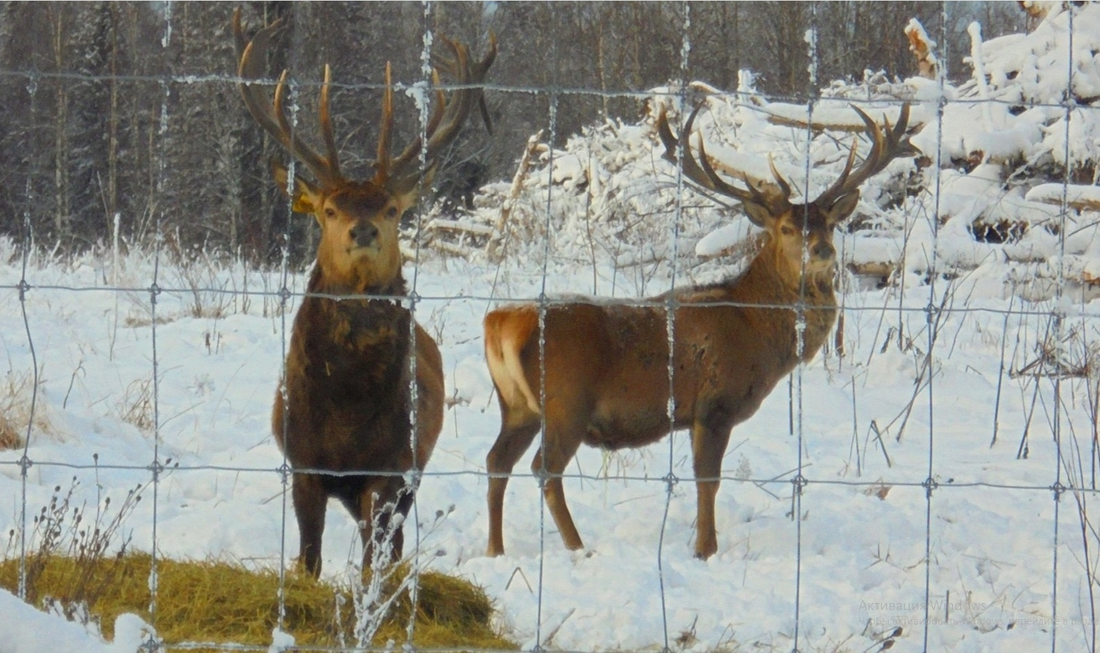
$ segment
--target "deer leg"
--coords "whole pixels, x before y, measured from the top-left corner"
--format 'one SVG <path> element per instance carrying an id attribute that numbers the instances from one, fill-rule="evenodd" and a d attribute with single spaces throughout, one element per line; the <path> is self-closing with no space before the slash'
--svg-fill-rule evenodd
<path id="1" fill-rule="evenodd" d="M 487 555 L 494 557 L 504 553 L 502 529 L 504 496 L 509 477 L 516 463 L 529 447 L 541 426 L 537 415 L 534 420 L 528 419 L 519 423 L 511 424 L 507 415 L 503 415 L 501 432 L 486 458 L 486 467 L 490 475 L 487 495 L 489 519 L 489 536 Z"/>
<path id="2" fill-rule="evenodd" d="M 561 475 L 579 447 L 580 438 L 549 437 L 544 439 L 544 444 L 532 463 L 532 470 L 538 475 L 545 473 L 544 492 L 546 503 L 567 549 L 578 550 L 583 548 L 583 543 L 576 528 L 566 503 Z M 574 433 L 579 431 L 569 431 Z"/>
<path id="3" fill-rule="evenodd" d="M 730 436 L 731 428 L 724 426 L 710 426 L 697 420 L 692 430 L 693 463 L 697 486 L 697 534 L 694 557 L 705 560 L 718 551 L 715 524 L 715 501 L 720 482 L 721 464 Z"/>
<path id="4" fill-rule="evenodd" d="M 299 566 L 316 579 L 319 575 L 321 570 L 321 550 L 327 499 L 321 476 L 314 474 L 296 474 L 292 478 L 292 499 L 300 533 Z"/>

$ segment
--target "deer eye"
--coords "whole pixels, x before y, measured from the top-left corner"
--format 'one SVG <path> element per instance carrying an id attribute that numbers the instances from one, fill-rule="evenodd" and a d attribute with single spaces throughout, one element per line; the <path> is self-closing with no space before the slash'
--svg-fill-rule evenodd
<path id="1" fill-rule="evenodd" d="M 329 218 L 334 218 L 336 217 L 336 213 L 334 209 L 330 207 L 326 207 L 324 211 L 326 217 Z"/>
<path id="2" fill-rule="evenodd" d="M 781 234 L 788 236 L 794 235 L 798 232 L 794 228 L 788 225 L 782 225 L 781 228 Z"/>
<path id="3" fill-rule="evenodd" d="M 386 212 L 386 216 L 389 218 L 393 218 L 397 216 L 398 210 L 396 206 L 391 206 Z"/>

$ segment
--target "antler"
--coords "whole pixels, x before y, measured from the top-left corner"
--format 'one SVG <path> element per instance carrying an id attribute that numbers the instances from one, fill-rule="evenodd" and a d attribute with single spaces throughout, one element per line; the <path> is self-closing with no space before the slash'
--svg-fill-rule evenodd
<path id="1" fill-rule="evenodd" d="M 700 160 L 696 161 L 684 139 L 690 134 L 695 118 L 704 104 L 700 103 L 693 111 L 684 126 L 679 141 L 673 134 L 667 122 L 666 110 L 662 108 L 657 125 L 659 135 L 665 147 L 664 158 L 680 166 L 685 176 L 698 185 L 741 202 L 751 201 L 776 209 L 790 207 L 791 187 L 778 171 L 769 157 L 769 166 L 779 189 L 779 194 L 764 195 L 743 172 L 742 177 L 748 187 L 747 191 L 733 186 L 719 177 L 707 157 L 702 137 L 699 137 Z M 844 169 L 839 178 L 812 203 L 819 206 L 829 207 L 842 197 L 858 189 L 861 184 L 884 169 L 893 159 L 906 154 L 914 154 L 919 152 L 905 136 L 911 107 L 906 103 L 902 107 L 897 123 L 893 126 L 884 118 L 885 130 L 859 108 L 852 106 L 866 125 L 865 131 L 873 141 L 872 150 L 857 170 L 852 171 L 858 147 L 858 140 L 854 141 Z M 683 162 L 678 162 L 676 152 L 680 142 L 685 142 Z"/>
<path id="2" fill-rule="evenodd" d="M 343 181 L 339 166 L 334 134 L 328 108 L 330 69 L 326 64 L 324 81 L 321 92 L 320 119 L 322 134 L 327 150 L 327 156 L 320 155 L 292 129 L 284 111 L 287 71 L 283 71 L 276 86 L 273 104 L 257 82 L 262 76 L 267 49 L 273 35 L 281 26 L 281 19 L 258 31 L 250 43 L 245 40 L 241 26 L 241 11 L 238 7 L 233 16 L 233 25 L 239 61 L 238 76 L 243 80 L 239 87 L 246 106 L 257 123 L 312 172 L 319 182 L 327 186 L 334 185 Z"/>
<path id="3" fill-rule="evenodd" d="M 914 154 L 918 152 L 905 136 L 910 113 L 910 104 L 904 103 L 895 126 L 891 127 L 889 120 L 884 117 L 885 130 L 879 126 L 863 111 L 856 106 L 852 106 L 866 125 L 866 132 L 873 141 L 872 149 L 859 168 L 852 172 L 857 150 L 858 140 L 854 141 L 844 169 L 837 180 L 814 200 L 815 205 L 829 207 L 842 197 L 856 190 L 863 182 L 883 170 L 893 159 L 906 154 Z"/>
<path id="4" fill-rule="evenodd" d="M 320 100 L 320 126 L 327 154 L 322 156 L 292 130 L 284 111 L 287 71 L 283 72 L 276 86 L 273 103 L 256 82 L 262 77 L 264 56 L 273 34 L 282 25 L 279 20 L 257 32 L 251 42 L 247 42 L 242 32 L 239 7 L 234 13 L 233 24 L 239 60 L 240 89 L 246 105 L 254 119 L 294 156 L 310 169 L 320 183 L 329 187 L 346 182 L 340 170 L 338 155 L 329 109 L 330 67 L 326 65 Z M 471 62 L 467 47 L 460 43 L 443 38 L 453 53 L 454 59 L 436 56 L 437 67 L 454 76 L 457 88 L 448 103 L 440 89 L 439 71 L 433 68 L 433 84 L 437 87 L 435 107 L 426 127 L 427 143 L 425 155 L 428 175 L 433 170 L 440 152 L 454 140 L 473 106 L 481 100 L 482 91 L 480 87 L 497 53 L 496 37 L 491 34 L 488 54 L 480 61 Z M 395 158 L 390 156 L 393 122 L 393 91 L 391 67 L 387 62 L 381 122 L 373 182 L 396 194 L 402 194 L 412 189 L 420 180 L 419 154 L 424 146 L 419 136 Z"/>
<path id="5" fill-rule="evenodd" d="M 783 179 L 769 159 L 769 164 L 780 191 L 778 195 L 774 193 L 765 195 L 749 179 L 748 175 L 742 172 L 742 178 L 747 187 L 746 191 L 732 185 L 720 178 L 712 166 L 706 154 L 702 136 L 698 139 L 700 159 L 696 161 L 687 140 L 691 132 L 694 121 L 704 104 L 699 102 L 684 125 L 679 140 L 675 137 L 668 123 L 666 109 L 662 107 L 657 124 L 658 133 L 665 147 L 665 159 L 680 167 L 685 177 L 702 187 L 741 202 L 752 202 L 771 207 L 788 204 L 791 191 L 789 184 Z M 683 143 L 683 161 L 677 161 L 678 144 Z"/>
<path id="6" fill-rule="evenodd" d="M 443 42 L 453 51 L 454 59 L 434 56 L 437 68 L 445 71 L 454 77 L 457 87 L 448 103 L 444 107 L 443 92 L 438 90 L 435 110 L 426 127 L 425 133 L 428 138 L 425 156 L 429 169 L 433 167 L 440 152 L 453 141 L 474 105 L 481 101 L 482 91 L 480 86 L 497 53 L 496 35 L 490 34 L 489 49 L 482 61 L 471 62 L 467 47 L 463 44 L 444 37 Z M 388 170 L 389 177 L 380 183 L 386 183 L 397 192 L 408 190 L 417 183 L 420 174 L 418 156 L 423 145 L 422 138 L 418 137 L 397 157 L 391 160 L 386 159 L 387 154 L 380 145 L 376 167 L 380 170 Z M 387 92 L 386 109 L 392 114 L 392 95 Z M 433 80 L 438 87 L 438 72 L 433 69 Z"/>

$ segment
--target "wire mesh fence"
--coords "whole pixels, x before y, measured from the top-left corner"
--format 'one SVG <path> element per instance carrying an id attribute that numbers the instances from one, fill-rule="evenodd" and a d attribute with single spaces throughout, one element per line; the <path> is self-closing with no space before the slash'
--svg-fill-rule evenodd
<path id="1" fill-rule="evenodd" d="M 505 138 L 477 124 L 514 104 L 546 111 L 509 156 L 510 173 L 483 184 L 464 206 L 426 191 L 400 224 L 404 288 L 311 286 L 309 264 L 325 244 L 295 198 L 275 194 L 266 161 L 237 182 L 237 195 L 211 194 L 201 180 L 233 168 L 224 151 L 182 157 L 176 125 L 193 121 L 260 158 L 277 152 L 295 180 L 317 170 L 259 138 L 240 102 L 229 5 L 210 5 L 223 21 L 225 66 L 116 75 L 6 69 L 34 126 L 76 123 L 61 112 L 83 83 L 107 84 L 109 97 L 143 96 L 142 120 L 145 210 L 112 210 L 85 252 L 49 248 L 67 214 L 54 194 L 81 147 L 66 129 L 48 146 L 55 156 L 7 179 L 19 211 L 0 247 L 7 377 L 0 389 L 0 470 L 8 544 L 1 578 L 12 595 L 92 631 L 84 646 L 100 646 L 100 630 L 122 650 L 545 650 L 1094 650 L 1098 538 L 1089 505 L 1096 496 L 1100 378 L 1097 374 L 1096 240 L 1100 8 L 1090 3 L 1036 5 L 1026 30 L 985 40 L 977 21 L 968 28 L 968 59 L 949 51 L 952 4 L 938 4 L 934 24 L 901 23 L 921 74 L 906 78 L 870 72 L 853 82 L 828 79 L 836 36 L 828 4 L 809 4 L 795 53 L 801 89 L 769 94 L 746 68 L 729 89 L 693 76 L 714 53 L 705 26 L 730 43 L 748 41 L 753 25 L 715 25 L 696 3 L 662 4 L 677 39 L 668 83 L 606 80 L 596 89 L 559 75 L 546 85 L 497 82 L 493 71 L 523 68 L 530 49 L 495 28 L 493 3 L 479 6 L 471 53 L 481 55 L 493 30 L 501 48 L 462 136 L 467 143 Z M 337 490 L 320 518 L 322 587 L 296 561 L 303 521 L 294 486 L 314 477 L 337 489 L 355 468 L 292 463 L 293 368 L 295 315 L 311 299 L 338 305 L 384 305 L 416 321 L 384 323 L 407 342 L 400 378 L 370 388 L 399 388 L 388 407 L 408 408 L 409 452 L 421 444 L 427 358 L 406 353 L 435 341 L 442 353 L 444 417 L 431 459 L 371 469 L 373 477 L 400 481 L 392 515 Z M 245 11 L 246 38 L 285 11 L 264 77 L 268 93 L 286 66 L 287 144 L 311 132 L 323 105 L 321 62 L 345 55 L 319 47 L 308 6 Z M 259 634 L 214 635 L 188 612 L 225 579 L 198 588 L 174 581 L 174 564 L 190 560 L 225 562 L 269 576 Z M 432 143 L 436 83 L 452 98 L 466 85 L 434 78 L 448 5 L 405 3 L 421 37 L 394 72 L 404 137 Z M 346 168 L 372 177 L 369 158 L 386 83 L 342 77 L 334 70 L 332 106 Z M 276 252 L 196 246 L 185 207 L 234 204 L 262 207 Z M 437 585 L 440 574 L 477 584 L 493 603 L 496 641 L 440 636 L 424 622 L 460 602 Z M 109 564 L 135 552 L 143 557 L 137 614 L 98 624 L 94 603 L 135 574 Z M 0 617 L 18 652 L 42 650 L 70 636 L 19 617 Z M 193 36 L 187 5 L 157 5 L 156 35 L 164 52 Z M 77 561 L 67 580 L 84 595 L 52 599 L 42 586 L 49 556 Z M 470 161 L 428 147 L 412 155 L 422 180 L 438 154 L 454 171 Z M 554 40 L 541 55 L 565 72 L 573 44 Z M 322 415 L 347 402 L 338 384 L 315 396 Z M 910 151 L 880 143 L 907 114 Z M 387 565 L 395 532 L 405 530 L 399 565 Z M 307 436 L 331 441 L 344 427 L 331 422 Z M 258 220 L 238 214 L 226 232 L 248 231 Z M 239 201 L 259 183 L 277 199 Z M 596 105 L 577 134 L 563 124 Z M 641 114 L 614 118 L 609 107 L 620 102 Z M 238 111 L 236 132 L 215 118 Z"/>

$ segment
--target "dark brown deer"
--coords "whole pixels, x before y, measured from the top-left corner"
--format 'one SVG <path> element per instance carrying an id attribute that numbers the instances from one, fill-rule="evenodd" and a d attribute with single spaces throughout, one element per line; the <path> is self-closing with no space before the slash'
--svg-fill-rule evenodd
<path id="1" fill-rule="evenodd" d="M 722 460 L 733 427 L 751 417 L 771 391 L 799 362 L 811 360 L 825 341 L 836 317 L 834 228 L 856 208 L 860 185 L 898 156 L 915 152 L 905 137 L 909 112 L 905 105 L 895 126 L 882 129 L 860 110 L 874 149 L 855 171 L 856 143 L 837 182 L 809 204 L 791 204 L 789 184 L 772 168 L 777 187 L 765 193 L 746 179 L 747 191 L 720 178 L 707 157 L 700 138 L 698 162 L 690 151 L 688 139 L 699 107 L 692 113 L 677 141 L 662 110 L 657 124 L 667 158 L 675 164 L 682 145 L 681 171 L 689 181 L 741 203 L 748 218 L 767 233 L 764 244 L 742 275 L 714 285 L 681 288 L 646 301 L 644 305 L 572 300 L 545 306 L 543 343 L 540 347 L 539 308 L 534 304 L 509 305 L 489 312 L 484 321 L 486 359 L 500 402 L 502 430 L 487 457 L 489 528 L 488 556 L 504 553 L 502 526 L 504 496 L 509 474 L 545 422 L 543 442 L 531 468 L 544 478 L 544 498 L 567 549 L 584 547 L 565 502 L 561 475 L 581 444 L 611 449 L 640 447 L 657 441 L 674 429 L 690 428 L 698 508 L 695 556 L 706 559 L 717 551 L 714 508 Z M 673 415 L 668 416 L 670 354 L 666 310 L 674 310 L 674 340 L 671 354 Z"/>
<path id="2" fill-rule="evenodd" d="M 292 469 L 292 499 L 300 533 L 299 563 L 315 578 L 320 572 L 324 517 L 329 497 L 338 498 L 360 525 L 366 568 L 376 547 L 388 543 L 392 560 L 401 557 L 403 538 L 400 522 L 410 509 L 419 471 L 426 466 L 442 426 L 444 383 L 439 348 L 400 300 L 407 294 L 399 245 L 399 221 L 430 177 L 442 150 L 453 141 L 480 95 L 478 88 L 495 56 L 495 41 L 482 61 L 471 61 L 465 45 L 445 40 L 453 58 L 436 60 L 460 85 L 447 103 L 437 91 L 435 109 L 426 127 L 427 145 L 418 138 L 395 158 L 389 153 L 394 110 L 391 73 L 388 65 L 374 178 L 360 182 L 342 174 L 329 109 L 330 70 L 327 65 L 320 93 L 320 127 L 326 153 L 320 154 L 292 129 L 284 108 L 287 90 L 285 70 L 276 86 L 273 102 L 260 84 L 267 48 L 279 23 L 260 29 L 249 43 L 242 34 L 239 9 L 233 16 L 243 99 L 253 118 L 310 172 L 316 182 L 289 178 L 286 166 L 274 164 L 274 177 L 280 188 L 292 198 L 294 211 L 313 214 L 322 230 L 316 261 L 294 323 L 284 377 L 276 394 L 272 418 L 273 433 Z M 420 155 L 423 146 L 428 173 L 421 174 Z M 415 407 L 410 382 L 415 361 Z"/>

